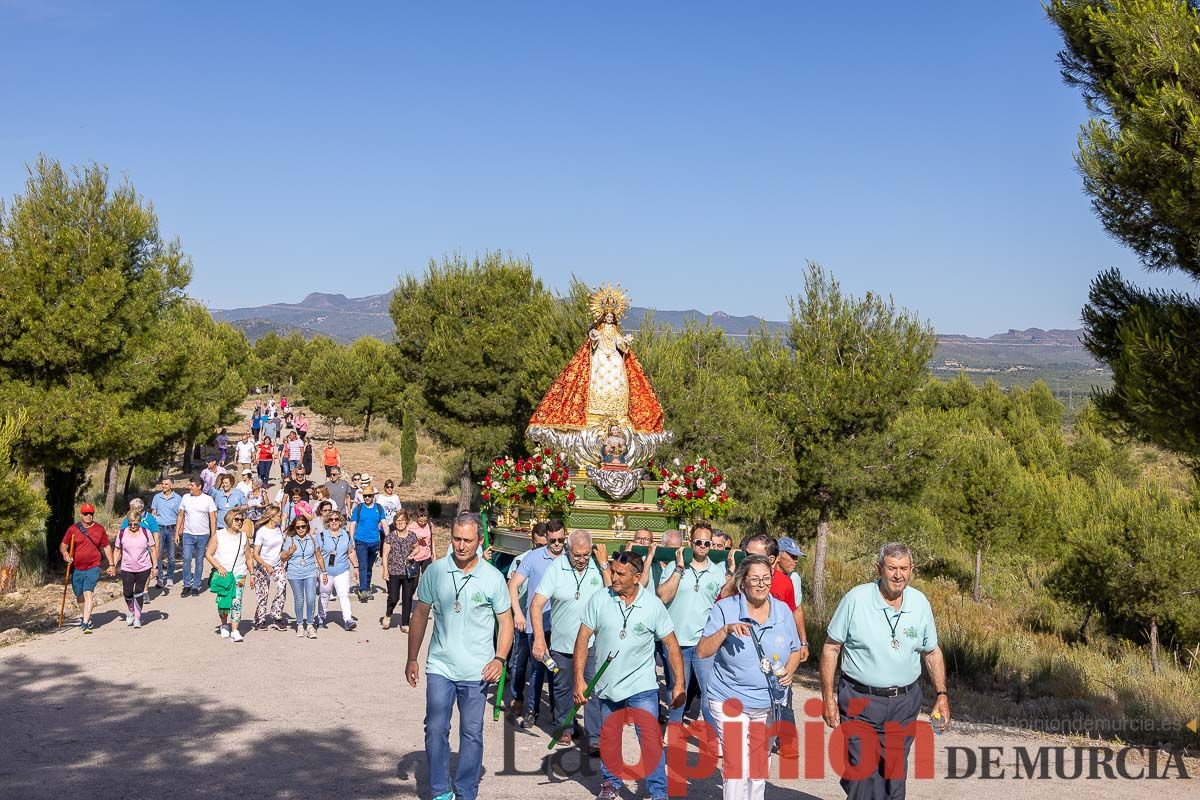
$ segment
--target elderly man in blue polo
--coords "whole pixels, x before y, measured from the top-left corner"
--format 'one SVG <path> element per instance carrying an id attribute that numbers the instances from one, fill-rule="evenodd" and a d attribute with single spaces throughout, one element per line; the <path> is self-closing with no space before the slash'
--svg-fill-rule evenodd
<path id="1" fill-rule="evenodd" d="M 657 722 L 658 704 L 658 686 L 654 657 L 655 641 L 662 641 L 674 679 L 671 708 L 681 708 L 686 696 L 682 658 L 671 618 L 661 600 L 641 583 L 645 566 L 641 556 L 625 550 L 610 560 L 610 588 L 592 595 L 583 610 L 574 649 L 574 701 L 582 706 L 586 699 L 585 670 L 590 639 L 595 635 L 594 647 L 597 659 L 612 657 L 611 662 L 594 687 L 601 706 L 601 750 L 609 749 L 606 744 L 614 734 L 619 744 L 622 728 L 606 731 L 605 724 L 613 713 L 626 709 L 637 709 L 646 720 L 646 725 L 634 725 L 645 750 L 647 741 L 651 751 L 661 743 L 661 730 Z M 664 753 L 656 767 L 646 778 L 646 785 L 652 800 L 665 800 L 668 796 Z M 616 800 L 622 781 L 609 767 L 608 760 L 601 758 L 602 781 L 597 800 Z"/>
<path id="2" fill-rule="evenodd" d="M 561 678 L 554 683 L 554 719 L 557 725 L 563 725 L 573 699 L 574 654 L 575 638 L 580 625 L 583 608 L 594 594 L 604 591 L 608 584 L 608 564 L 606 554 L 600 564 L 592 560 L 593 544 L 590 532 L 576 529 L 568 536 L 566 553 L 552 562 L 538 585 L 530 607 L 529 621 L 533 629 L 532 658 L 540 663 L 549 652 L 559 669 Z M 599 756 L 600 710 L 598 701 L 593 697 L 584 708 L 584 727 L 589 743 L 589 754 Z M 560 747 L 571 747 L 574 719 L 571 726 L 562 732 L 555 743 Z M 590 681 L 596 670 L 594 650 L 589 649 L 584 677 Z M 547 631 L 542 613 L 548 604 L 551 610 L 551 625 Z"/>
<path id="3" fill-rule="evenodd" d="M 950 721 L 944 662 L 930 605 L 924 594 L 910 585 L 914 565 L 910 549 L 902 543 L 889 543 L 880 549 L 877 561 L 878 579 L 855 587 L 842 598 L 830 622 L 820 664 L 825 723 L 832 728 L 838 726 L 843 719 L 863 722 L 875 731 L 878 741 L 879 764 L 862 780 L 840 780 L 849 800 L 888 800 L 904 798 L 908 754 L 913 739 L 906 736 L 902 770 L 883 764 L 885 727 L 904 727 L 914 722 L 922 705 L 922 692 L 919 682 L 922 660 L 928 670 L 936 695 L 932 713 L 936 725 L 944 732 Z M 848 738 L 848 764 L 858 765 L 863 756 L 863 742 L 857 737 Z M 841 661 L 841 681 L 836 681 L 839 657 Z"/>
<path id="4" fill-rule="evenodd" d="M 484 719 L 488 686 L 499 679 L 512 642 L 513 628 L 509 595 L 504 578 L 497 569 L 479 557 L 480 530 L 478 521 L 472 514 L 460 514 L 451 528 L 452 554 L 430 565 L 421 580 L 409 631 L 406 676 L 409 686 L 416 687 L 420 674 L 418 656 L 431 613 L 436 623 L 427 655 L 425 737 L 430 786 L 434 800 L 476 800 L 482 769 Z M 459 709 L 459 739 L 458 762 L 451 785 L 449 736 L 453 706 Z"/>

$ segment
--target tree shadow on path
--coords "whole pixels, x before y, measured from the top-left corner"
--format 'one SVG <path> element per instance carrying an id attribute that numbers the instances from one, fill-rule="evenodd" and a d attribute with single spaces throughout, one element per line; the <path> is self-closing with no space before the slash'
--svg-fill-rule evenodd
<path id="1" fill-rule="evenodd" d="M 357 798 L 416 797 L 416 783 L 403 783 L 383 768 L 375 749 L 354 730 L 303 717 L 303 690 L 297 693 L 296 729 L 282 734 L 241 707 L 247 702 L 234 670 L 216 679 L 229 687 L 218 694 L 163 698 L 153 692 L 162 690 L 150 672 L 142 683 L 135 678 L 111 679 L 64 664 L 47 664 L 17 657 L 6 663 L 0 697 L 3 722 L 0 727 L 0 783 L 5 797 L 26 799 L 55 798 L 59 800 L 149 797 Z M 256 736 L 254 728 L 261 724 L 263 733 Z"/>

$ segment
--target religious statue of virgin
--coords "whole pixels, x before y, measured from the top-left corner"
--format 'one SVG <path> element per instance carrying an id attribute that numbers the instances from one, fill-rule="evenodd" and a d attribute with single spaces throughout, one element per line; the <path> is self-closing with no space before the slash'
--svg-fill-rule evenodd
<path id="1" fill-rule="evenodd" d="M 620 321 L 628 306 L 626 295 L 617 287 L 606 285 L 592 295 L 589 306 L 593 316 L 593 322 L 584 341 L 536 408 L 526 432 L 532 440 L 564 452 L 595 480 L 605 482 L 604 489 L 613 497 L 626 496 L 644 476 L 643 466 L 653 456 L 657 445 L 670 440 L 671 433 L 664 431 L 662 407 L 631 346 L 632 338 L 621 331 Z M 601 465 L 608 463 L 610 467 L 617 461 L 634 467 L 629 475 L 599 475 Z M 619 459 L 605 458 L 619 450 Z M 623 450 L 617 446 L 617 438 L 624 440 Z"/>

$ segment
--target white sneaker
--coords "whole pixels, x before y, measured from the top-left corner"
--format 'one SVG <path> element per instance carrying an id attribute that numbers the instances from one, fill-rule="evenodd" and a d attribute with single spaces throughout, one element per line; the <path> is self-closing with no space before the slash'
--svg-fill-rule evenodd
<path id="1" fill-rule="evenodd" d="M 139 619 L 135 619 L 133 623 L 132 627 L 136 629 L 140 629 L 142 626 L 141 620 Z"/>
<path id="2" fill-rule="evenodd" d="M 226 625 L 220 625 L 220 634 L 222 638 L 229 638 L 231 634 L 230 633 L 230 628 Z"/>
<path id="3" fill-rule="evenodd" d="M 306 626 L 302 626 L 298 622 L 296 626 L 297 634 L 297 638 L 304 638 L 306 635 Z"/>
<path id="4" fill-rule="evenodd" d="M 230 640 L 233 642 L 242 642 L 244 638 L 238 630 L 233 630 L 230 634 Z"/>
<path id="5" fill-rule="evenodd" d="M 126 621 L 127 626 L 134 626 L 134 618 L 132 614 L 127 614 Z"/>
<path id="6" fill-rule="evenodd" d="M 169 578 L 168 577 L 165 584 L 167 588 L 171 588 L 174 584 L 173 579 Z"/>

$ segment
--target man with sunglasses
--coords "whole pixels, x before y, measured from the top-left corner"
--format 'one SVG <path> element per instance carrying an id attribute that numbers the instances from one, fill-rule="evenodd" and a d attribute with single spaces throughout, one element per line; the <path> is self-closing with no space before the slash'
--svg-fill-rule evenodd
<path id="1" fill-rule="evenodd" d="M 666 606 L 673 622 L 681 653 L 684 671 L 682 681 L 686 686 L 695 674 L 700 693 L 701 711 L 706 720 L 715 726 L 715 720 L 709 720 L 706 687 L 712 667 L 712 660 L 695 656 L 695 646 L 699 641 L 726 576 L 726 568 L 709 559 L 708 554 L 712 545 L 712 528 L 708 522 L 700 522 L 693 526 L 691 533 L 692 559 L 685 565 L 685 547 L 677 548 L 674 569 L 664 573 L 658 585 L 657 594 Z M 669 721 L 682 722 L 685 706 L 669 710 Z M 671 683 L 671 676 L 667 675 L 667 683 Z"/>
<path id="2" fill-rule="evenodd" d="M 420 675 L 418 655 L 432 613 L 435 625 L 427 653 L 425 738 L 430 788 L 434 800 L 476 800 L 483 762 L 483 730 L 489 685 L 499 679 L 514 636 L 509 597 L 502 574 L 477 554 L 481 539 L 479 521 L 471 514 L 460 514 L 451 528 L 452 554 L 431 564 L 420 582 L 408 638 L 408 659 L 405 670 L 408 685 L 416 688 Z M 451 778 L 449 737 L 453 706 L 459 709 L 459 745 L 456 772 Z"/>
<path id="3" fill-rule="evenodd" d="M 508 589 L 514 613 L 514 627 L 517 635 L 523 635 L 530 650 L 533 646 L 534 630 L 528 623 L 533 599 L 538 588 L 551 564 L 564 554 L 566 538 L 565 527 L 561 519 L 551 519 L 546 524 L 547 536 L 546 545 L 527 554 L 517 569 L 508 579 Z M 549 706 L 553 715 L 554 677 L 542 662 L 536 659 L 531 661 L 525 696 L 525 714 L 518 722 L 519 727 L 526 729 L 534 727 L 540 706 L 542 684 L 547 684 Z M 545 608 L 542 615 L 543 630 L 548 634 L 552 631 L 550 608 Z M 524 601 L 520 602 L 518 596 L 523 585 L 526 589 Z"/>
<path id="4" fill-rule="evenodd" d="M 107 559 L 109 576 L 115 576 L 114 553 L 104 527 L 94 521 L 95 509 L 91 503 L 83 503 L 80 508 L 81 521 L 72 524 L 65 533 L 60 545 L 60 553 L 67 564 L 72 565 L 71 581 L 72 589 L 81 612 L 80 626 L 84 634 L 92 634 L 91 614 L 94 602 L 94 591 L 100 575 L 101 554 Z"/>
<path id="5" fill-rule="evenodd" d="M 582 706 L 585 702 L 587 652 L 594 633 L 597 657 L 611 658 L 609 665 L 594 689 L 601 706 L 601 748 L 619 753 L 622 726 L 604 727 L 609 716 L 624 709 L 636 709 L 645 713 L 637 717 L 650 721 L 648 725 L 635 725 L 644 752 L 661 751 L 661 730 L 656 722 L 659 702 L 654 650 L 656 641 L 662 641 L 675 681 L 671 694 L 671 708 L 681 707 L 685 699 L 683 664 L 671 617 L 662 602 L 640 583 L 645 563 L 640 555 L 628 551 L 617 553 L 610 562 L 611 585 L 608 590 L 594 593 L 583 610 L 574 649 L 573 669 L 574 701 Z M 652 800 L 668 798 L 664 757 L 660 756 L 659 763 L 645 781 Z M 616 800 L 622 782 L 602 759 L 601 767 L 603 782 L 597 800 Z"/>

